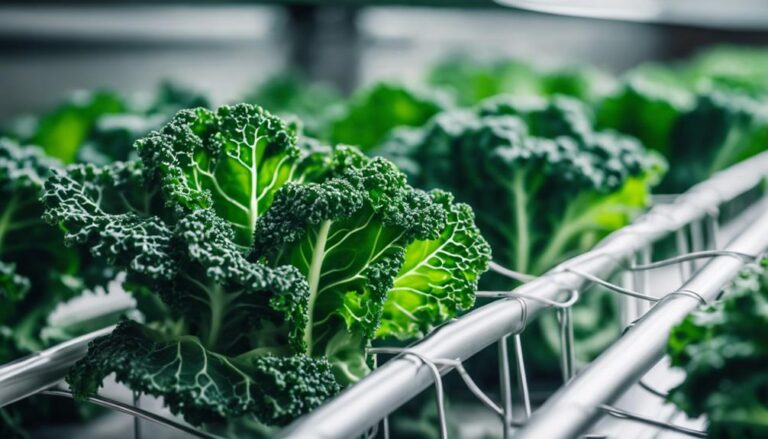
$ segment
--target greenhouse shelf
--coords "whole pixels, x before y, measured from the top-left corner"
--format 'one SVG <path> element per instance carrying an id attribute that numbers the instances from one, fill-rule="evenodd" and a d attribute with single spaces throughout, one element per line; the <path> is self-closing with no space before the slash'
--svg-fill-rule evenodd
<path id="1" fill-rule="evenodd" d="M 702 300 L 712 300 L 748 260 L 739 254 L 758 254 L 768 249 L 768 213 L 741 226 L 736 238 L 727 246 L 717 242 L 720 209 L 736 200 L 748 199 L 753 207 L 766 200 L 766 195 L 747 196 L 762 186 L 768 174 L 768 153 L 764 153 L 728 169 L 695 186 L 669 203 L 657 205 L 630 225 L 608 236 L 592 250 L 566 262 L 510 292 L 501 292 L 501 298 L 443 325 L 406 349 L 378 349 L 382 352 L 400 353 L 381 365 L 367 377 L 279 432 L 277 438 L 343 438 L 379 434 L 387 438 L 386 427 L 376 430 L 380 422 L 396 409 L 432 385 L 440 386 L 439 376 L 454 370 L 465 373 L 460 363 L 496 342 L 501 352 L 506 353 L 508 339 L 514 337 L 513 352 L 519 353 L 519 333 L 544 310 L 554 306 L 561 310 L 564 353 L 572 352 L 567 325 L 569 308 L 587 286 L 621 273 L 629 273 L 620 301 L 624 307 L 623 322 L 632 328 L 589 367 L 576 373 L 568 354 L 562 357 L 567 383 L 527 420 L 520 416 L 512 417 L 512 390 L 509 364 L 500 360 L 503 402 L 499 405 L 486 398 L 485 404 L 506 420 L 505 437 L 574 437 L 585 430 L 606 411 L 600 407 L 619 396 L 659 360 L 668 329 Z M 0 407 L 58 385 L 71 365 L 86 352 L 88 342 L 112 329 L 105 328 L 4 366 L 0 367 Z M 677 292 L 655 297 L 650 296 L 648 273 L 636 264 L 649 264 L 651 244 L 669 237 L 677 237 L 679 256 L 710 249 L 711 260 L 700 269 L 695 262 L 685 261 L 680 265 L 685 283 Z M 524 374 L 518 369 L 520 383 L 527 383 Z M 651 307 L 645 303 L 649 299 L 656 304 Z M 524 360 L 517 355 L 518 367 Z"/>

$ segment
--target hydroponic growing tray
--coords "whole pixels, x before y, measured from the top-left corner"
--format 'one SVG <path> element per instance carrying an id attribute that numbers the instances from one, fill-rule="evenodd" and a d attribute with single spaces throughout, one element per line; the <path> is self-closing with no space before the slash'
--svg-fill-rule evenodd
<path id="1" fill-rule="evenodd" d="M 611 430 L 605 416 L 640 424 L 654 431 L 670 431 L 686 436 L 703 437 L 703 431 L 668 422 L 676 413 L 667 409 L 650 416 L 610 405 L 639 383 L 660 407 L 664 392 L 642 378 L 661 361 L 669 329 L 699 304 L 718 300 L 720 293 L 746 263 L 768 250 L 768 199 L 760 190 L 768 171 L 768 152 L 725 170 L 674 199 L 671 203 L 657 205 L 630 225 L 608 236 L 589 252 L 561 264 L 537 279 L 496 266 L 495 271 L 528 281 L 514 291 L 478 292 L 480 296 L 496 297 L 494 301 L 440 327 L 421 340 L 405 348 L 374 348 L 381 365 L 370 375 L 281 431 L 279 438 L 305 438 L 388 437 L 387 415 L 430 386 L 435 386 L 441 435 L 447 437 L 442 376 L 457 371 L 472 391 L 503 426 L 504 437 L 537 438 L 570 438 L 589 433 L 591 437 L 610 437 L 592 430 L 595 423 L 603 419 L 601 430 Z M 85 353 L 89 341 L 111 330 L 106 328 L 0 367 L 0 407 L 41 392 L 54 396 L 68 396 L 66 391 L 56 389 L 68 368 Z M 571 307 L 589 285 L 598 284 L 618 294 L 625 333 L 607 350 L 582 371 L 575 368 Z M 561 367 L 564 385 L 541 406 L 532 408 L 521 345 L 526 326 L 543 312 L 554 310 L 558 313 L 561 331 Z M 495 342 L 498 346 L 502 401 L 494 401 L 478 388 L 461 363 Z M 96 397 L 93 402 L 202 437 L 214 436 L 129 404 Z M 677 240 L 676 256 L 662 261 L 651 261 L 651 246 L 670 236 Z M 681 278 L 676 288 L 659 291 L 653 272 L 661 267 L 669 267 Z M 739 215 L 723 219 L 720 208 L 739 201 Z M 623 285 L 614 285 L 604 280 L 622 273 Z M 514 366 L 509 363 L 508 342 L 513 339 Z M 517 385 L 512 385 L 512 371 L 517 375 Z M 623 438 L 633 430 L 624 429 Z"/>

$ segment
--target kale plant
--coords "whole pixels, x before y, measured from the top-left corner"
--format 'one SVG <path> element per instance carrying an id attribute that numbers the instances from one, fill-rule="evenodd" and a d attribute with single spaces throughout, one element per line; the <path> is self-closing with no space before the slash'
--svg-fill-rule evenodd
<path id="1" fill-rule="evenodd" d="M 477 214 L 478 225 L 491 245 L 495 261 L 518 272 L 540 275 L 564 260 L 588 250 L 609 233 L 626 225 L 648 205 L 651 188 L 663 170 L 663 161 L 655 154 L 649 152 L 635 139 L 612 132 L 595 131 L 589 110 L 578 101 L 563 97 L 547 100 L 524 100 L 501 97 L 486 101 L 473 111 L 457 111 L 440 114 L 421 129 L 400 129 L 377 152 L 391 158 L 409 173 L 417 186 L 428 188 L 440 187 L 451 191 L 459 201 L 469 203 Z M 615 315 L 614 302 L 610 295 L 586 294 L 575 309 L 576 335 L 580 342 L 579 358 L 585 360 L 597 355 L 618 333 L 611 317 Z M 553 350 L 558 346 L 557 323 L 550 315 L 540 319 L 541 335 Z M 482 284 L 485 289 L 499 290 L 512 289 L 514 283 L 496 276 L 487 276 Z M 534 363 L 543 370 L 551 362 L 551 350 L 538 348 L 530 350 Z"/>
<path id="2" fill-rule="evenodd" d="M 714 439 L 753 438 L 765 437 L 768 433 L 768 371 L 765 366 L 768 361 L 768 260 L 764 259 L 760 265 L 756 264 L 746 269 L 734 283 L 723 301 L 701 308 L 690 315 L 671 332 L 668 348 L 672 366 L 682 369 L 686 375 L 685 380 L 670 392 L 668 399 L 691 417 L 706 415 L 708 422 L 708 436 Z"/>
<path id="3" fill-rule="evenodd" d="M 374 337 L 413 337 L 472 305 L 478 276 L 486 267 L 490 251 L 473 222 L 472 212 L 443 192 L 424 193 L 408 186 L 402 173 L 384 159 L 369 159 L 353 148 L 309 148 L 312 142 L 297 143 L 294 130 L 256 105 L 242 105 L 180 111 L 168 125 L 136 142 L 141 162 L 118 163 L 102 168 L 80 164 L 52 177 L 45 188 L 46 219 L 65 229 L 67 243 L 89 246 L 94 255 L 127 272 L 126 287 L 151 307 L 146 324 L 125 320 L 112 334 L 94 341 L 87 356 L 72 369 L 67 380 L 78 397 L 95 394 L 105 377 L 111 373 L 134 390 L 162 397 L 171 409 L 193 424 L 217 422 L 248 415 L 265 424 L 284 424 L 310 409 L 369 371 L 366 349 Z"/>

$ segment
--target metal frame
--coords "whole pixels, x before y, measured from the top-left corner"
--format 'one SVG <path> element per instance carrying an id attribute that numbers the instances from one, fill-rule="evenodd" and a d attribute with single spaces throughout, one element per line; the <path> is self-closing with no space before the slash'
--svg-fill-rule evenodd
<path id="1" fill-rule="evenodd" d="M 605 413 L 604 405 L 612 402 L 631 385 L 637 382 L 663 357 L 669 332 L 678 323 L 700 303 L 714 300 L 744 266 L 745 259 L 724 254 L 713 259 L 678 290 L 664 298 L 627 331 L 624 335 L 565 386 L 548 399 L 522 428 L 516 432 L 515 437 L 523 439 L 547 438 L 554 439 L 560 438 L 567 439 L 577 437 Z M 768 212 L 766 212 L 726 248 L 730 251 L 749 254 L 760 254 L 768 250 Z"/>
<path id="2" fill-rule="evenodd" d="M 88 345 L 95 338 L 112 332 L 115 326 L 110 326 L 73 339 L 50 348 L 20 359 L 0 367 L 0 408 L 7 405 L 47 389 L 61 381 L 71 366 L 86 354 Z"/>
<path id="3" fill-rule="evenodd" d="M 764 153 L 731 168 L 694 187 L 670 204 L 657 206 L 628 226 L 608 236 L 595 249 L 560 265 L 541 277 L 532 280 L 511 292 L 501 292 L 504 297 L 441 326 L 424 339 L 405 349 L 358 383 L 281 431 L 277 437 L 316 438 L 354 437 L 375 432 L 378 421 L 431 385 L 440 385 L 440 375 L 457 369 L 470 390 L 505 421 L 504 437 L 573 437 L 605 413 L 627 417 L 632 415 L 605 406 L 644 373 L 662 354 L 663 345 L 668 329 L 700 301 L 713 298 L 745 262 L 744 253 L 755 254 L 768 249 L 768 214 L 763 215 L 724 251 L 702 252 L 706 241 L 714 248 L 717 223 L 712 219 L 722 204 L 735 199 L 759 185 L 768 175 L 768 153 Z M 519 334 L 542 310 L 555 306 L 560 312 L 562 334 L 564 379 L 569 383 L 558 392 L 522 426 L 513 422 L 507 341 L 513 335 L 519 383 L 523 389 L 523 406 L 526 418 L 530 413 Z M 588 368 L 574 377 L 568 310 L 585 287 L 622 271 L 632 288 L 606 285 L 628 297 L 621 302 L 634 305 L 624 316 L 625 323 L 646 314 L 634 327 Z M 88 342 L 112 330 L 105 328 L 7 365 L 0 367 L 0 407 L 49 388 L 60 382 L 69 367 L 85 353 Z M 680 264 L 684 280 L 697 269 L 694 259 L 701 256 L 715 257 L 677 292 L 660 298 L 647 295 L 648 278 L 644 270 L 659 264 L 650 261 L 649 245 L 672 234 L 680 236 L 678 249 L 682 255 L 670 262 Z M 499 344 L 503 399 L 499 405 L 484 396 L 461 366 L 462 362 L 493 343 Z M 692 231 L 691 247 L 699 253 L 688 255 L 687 238 L 679 231 L 687 227 Z M 650 309 L 638 299 L 652 302 L 656 305 Z M 378 353 L 397 353 L 390 349 L 378 349 Z M 514 433 L 512 426 L 522 428 Z"/>
<path id="4" fill-rule="evenodd" d="M 410 355 L 403 354 L 387 362 L 362 380 L 312 412 L 298 419 L 279 434 L 279 438 L 342 438 L 363 435 L 370 427 L 435 382 L 432 370 L 412 354 L 431 359 L 453 359 L 462 362 L 493 343 L 519 331 L 526 325 L 525 317 L 530 320 L 547 307 L 546 301 L 558 301 L 564 291 L 580 291 L 591 282 L 580 273 L 604 279 L 617 273 L 627 266 L 629 259 L 653 243 L 695 222 L 704 220 L 726 202 L 734 199 L 759 185 L 768 174 L 768 152 L 762 154 L 732 167 L 693 187 L 671 204 L 656 206 L 632 224 L 606 237 L 595 249 L 562 264 L 541 277 L 524 284 L 511 293 L 518 297 L 495 301 L 439 328 L 427 337 L 409 348 Z M 446 364 L 438 368 L 443 375 L 454 367 Z"/>

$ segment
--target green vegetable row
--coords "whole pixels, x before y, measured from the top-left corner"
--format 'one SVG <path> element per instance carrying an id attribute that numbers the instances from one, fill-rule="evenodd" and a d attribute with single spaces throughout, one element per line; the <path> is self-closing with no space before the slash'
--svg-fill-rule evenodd
<path id="1" fill-rule="evenodd" d="M 484 276 L 492 250 L 496 261 L 520 272 L 540 274 L 568 258 L 588 250 L 605 235 L 624 226 L 648 206 L 652 189 L 680 190 L 726 166 L 765 150 L 762 76 L 744 72 L 760 55 L 733 50 L 706 54 L 680 67 L 642 67 L 618 79 L 588 68 L 539 69 L 517 62 L 481 63 L 457 58 L 436 66 L 419 87 L 377 82 L 346 99 L 327 86 L 308 83 L 294 74 L 275 77 L 243 98 L 250 103 L 210 109 L 206 97 L 172 84 L 163 84 L 152 99 L 141 101 L 103 91 L 79 94 L 50 113 L 17 121 L 5 128 L 0 156 L 0 364 L 83 332 L 85 328 L 52 328 L 48 317 L 56 306 L 117 278 L 136 300 L 139 314 L 122 320 L 113 334 L 96 340 L 66 378 L 77 397 L 93 395 L 111 373 L 134 390 L 162 397 L 171 410 L 194 424 L 216 429 L 248 418 L 263 426 L 285 424 L 369 373 L 373 365 L 366 349 L 372 345 L 406 342 L 423 336 L 437 325 L 472 308 L 476 289 L 510 289 L 515 283 L 490 275 Z M 589 294 L 574 312 L 582 362 L 598 354 L 617 334 L 614 303 L 609 295 Z M 550 372 L 557 343 L 557 321 L 545 316 L 527 343 L 535 371 Z M 32 406 L 1 409 L 0 433 L 5 437 L 24 436 L 21 424 L 41 420 L 45 400 Z M 733 70 L 717 71 L 717 56 L 730 60 Z"/>

